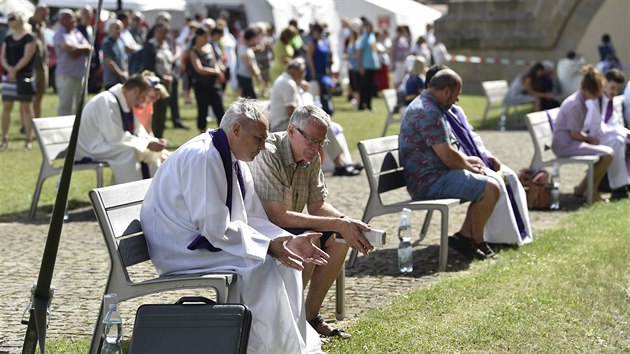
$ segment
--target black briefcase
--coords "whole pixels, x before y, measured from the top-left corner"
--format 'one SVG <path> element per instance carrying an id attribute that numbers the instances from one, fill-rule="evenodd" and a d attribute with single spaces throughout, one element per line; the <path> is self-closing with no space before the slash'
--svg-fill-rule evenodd
<path id="1" fill-rule="evenodd" d="M 244 304 L 218 304 L 211 300 L 203 297 L 183 297 L 174 304 L 149 304 L 141 305 L 137 310 L 129 353 L 134 354 L 145 353 L 149 354 L 166 353 L 246 353 L 251 323 L 251 312 Z"/>

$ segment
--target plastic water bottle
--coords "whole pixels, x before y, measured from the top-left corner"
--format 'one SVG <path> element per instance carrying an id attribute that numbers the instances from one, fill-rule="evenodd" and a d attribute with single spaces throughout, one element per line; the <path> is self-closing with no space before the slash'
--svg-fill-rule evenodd
<path id="1" fill-rule="evenodd" d="M 122 336 L 122 320 L 118 310 L 118 305 L 112 302 L 109 306 L 108 312 L 103 320 L 103 343 L 101 349 L 101 354 L 122 354 L 121 340 Z"/>
<path id="2" fill-rule="evenodd" d="M 411 240 L 412 236 L 412 232 L 409 220 L 411 210 L 407 208 L 403 208 L 401 218 L 399 226 L 398 236 L 400 241 L 398 249 L 398 259 L 399 269 L 401 273 L 409 273 L 413 271 L 413 261 Z"/>
<path id="3" fill-rule="evenodd" d="M 558 164 L 554 164 L 552 173 L 551 178 L 551 193 L 550 210 L 556 210 L 560 209 L 560 187 L 559 172 L 559 168 Z"/>
<path id="4" fill-rule="evenodd" d="M 503 132 L 504 131 L 506 131 L 506 128 L 507 118 L 505 114 L 502 114 L 499 118 L 499 130 Z"/>

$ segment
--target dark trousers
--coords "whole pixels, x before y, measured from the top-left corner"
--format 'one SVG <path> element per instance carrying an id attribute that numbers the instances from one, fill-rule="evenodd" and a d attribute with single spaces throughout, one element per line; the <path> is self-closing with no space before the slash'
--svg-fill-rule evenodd
<path id="1" fill-rule="evenodd" d="M 365 69 L 365 74 L 360 76 L 360 86 L 359 90 L 360 96 L 359 109 L 372 109 L 371 101 L 373 96 L 376 92 L 376 87 L 375 76 L 376 70 Z"/>
<path id="2" fill-rule="evenodd" d="M 257 97 L 254 88 L 253 83 L 253 79 L 237 75 L 237 78 L 238 84 L 242 92 L 241 95 L 242 97 L 247 98 L 256 99 Z"/>
<path id="3" fill-rule="evenodd" d="M 181 119 L 179 107 L 178 80 L 175 76 L 168 87 L 170 95 L 169 103 L 171 114 L 172 121 L 174 125 L 181 124 Z"/>
<path id="4" fill-rule="evenodd" d="M 320 91 L 320 102 L 322 106 L 322 108 L 328 115 L 332 116 L 334 112 L 334 106 L 333 102 L 331 98 L 331 87 L 327 85 L 319 83 Z"/>
<path id="5" fill-rule="evenodd" d="M 158 138 L 163 138 L 163 134 L 164 130 L 167 109 L 169 105 L 169 98 L 165 98 L 159 99 L 154 103 L 154 109 L 152 117 L 152 128 L 154 136 Z"/>
<path id="6" fill-rule="evenodd" d="M 195 84 L 193 87 L 197 104 L 197 126 L 200 131 L 205 130 L 207 125 L 206 118 L 208 114 L 208 107 L 210 104 L 217 119 L 217 126 L 219 125 L 225 112 L 223 104 L 223 93 L 219 87 L 213 86 Z"/>

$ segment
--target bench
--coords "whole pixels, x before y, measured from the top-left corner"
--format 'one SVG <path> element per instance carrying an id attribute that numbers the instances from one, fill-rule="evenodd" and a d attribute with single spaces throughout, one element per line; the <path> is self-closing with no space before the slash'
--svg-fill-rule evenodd
<path id="1" fill-rule="evenodd" d="M 211 273 L 162 276 L 140 281 L 131 280 L 128 267 L 150 261 L 148 250 L 139 219 L 142 202 L 152 179 L 145 180 L 94 189 L 88 193 L 92 204 L 109 253 L 111 264 L 108 281 L 104 293 L 116 293 L 119 302 L 159 292 L 196 288 L 212 288 L 216 291 L 217 303 L 226 303 L 230 287 L 236 280 L 236 273 Z M 100 347 L 103 315 L 103 300 L 101 304 L 91 343 L 90 353 L 96 353 Z"/>
<path id="2" fill-rule="evenodd" d="M 460 199 L 445 199 L 416 201 L 408 200 L 387 204 L 383 203 L 381 197 L 382 193 L 403 189 L 407 196 L 406 185 L 402 168 L 399 163 L 398 150 L 398 135 L 390 136 L 360 141 L 358 145 L 361 157 L 369 184 L 370 192 L 363 216 L 361 221 L 368 223 L 373 217 L 394 213 L 400 213 L 404 207 L 413 210 L 427 210 L 419 236 L 419 242 L 426 236 L 434 210 L 439 211 L 441 216 L 439 271 L 446 271 L 448 252 L 448 240 L 449 210 L 453 207 L 462 203 Z M 336 280 L 336 318 L 341 321 L 344 317 L 345 297 L 345 269 L 343 266 Z M 358 253 L 354 248 L 347 263 L 349 267 L 354 266 Z"/>
<path id="3" fill-rule="evenodd" d="M 400 109 L 403 109 L 398 106 L 398 98 L 397 94 L 396 89 L 383 89 L 382 92 L 384 99 L 387 112 L 387 116 L 384 127 L 382 135 L 384 137 L 387 133 L 388 127 L 393 124 L 400 123 L 402 119 L 402 114 L 400 113 Z"/>
<path id="4" fill-rule="evenodd" d="M 44 181 L 50 177 L 61 174 L 63 167 L 59 161 L 64 161 L 74 123 L 75 115 L 55 117 L 41 118 L 32 119 L 33 127 L 42 155 L 42 162 L 35 190 L 33 196 L 29 213 L 29 218 L 34 219 L 37 207 Z M 89 163 L 75 163 L 72 171 L 93 170 L 96 172 L 97 182 L 97 187 L 103 187 L 103 169 L 109 165 L 105 162 L 93 162 Z M 55 164 L 60 167 L 54 167 Z"/>
<path id="5" fill-rule="evenodd" d="M 555 121 L 559 111 L 559 107 L 545 111 L 533 112 L 526 115 L 526 122 L 534 147 L 534 154 L 530 165 L 530 169 L 537 170 L 550 166 L 560 166 L 566 164 L 584 164 L 588 167 L 587 178 L 587 204 L 591 205 L 593 201 L 592 199 L 594 184 L 594 165 L 599 159 L 597 156 L 591 155 L 564 157 L 557 158 L 551 150 L 553 135 L 551 122 Z"/>
<path id="6" fill-rule="evenodd" d="M 482 87 L 486 97 L 486 108 L 485 108 L 481 123 L 483 125 L 489 112 L 495 110 L 501 109 L 500 118 L 502 120 L 506 120 L 511 108 L 515 109 L 519 106 L 525 104 L 533 104 L 534 98 L 530 96 L 523 95 L 519 99 L 506 100 L 509 90 L 509 86 L 507 80 L 493 80 L 491 81 L 482 81 Z"/>
<path id="7" fill-rule="evenodd" d="M 460 199 L 443 199 L 415 201 L 411 199 L 388 204 L 384 204 L 380 194 L 404 188 L 406 194 L 406 185 L 403 173 L 403 167 L 399 164 L 398 145 L 398 135 L 383 137 L 360 141 L 358 145 L 362 161 L 364 165 L 370 189 L 368 200 L 361 220 L 366 223 L 375 217 L 393 213 L 400 213 L 404 207 L 413 210 L 423 210 L 427 211 L 420 233 L 420 240 L 424 239 L 428 231 L 431 219 L 434 211 L 439 211 L 441 215 L 439 270 L 446 271 L 448 252 L 448 221 L 450 208 L 461 203 Z M 353 266 L 358 254 L 356 250 L 352 250 L 348 265 Z"/>

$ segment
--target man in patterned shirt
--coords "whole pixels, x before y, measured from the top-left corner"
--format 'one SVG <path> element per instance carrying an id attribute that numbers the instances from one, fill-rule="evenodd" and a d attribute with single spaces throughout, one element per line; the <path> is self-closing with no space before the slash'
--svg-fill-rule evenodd
<path id="1" fill-rule="evenodd" d="M 449 245 L 457 251 L 467 256 L 482 259 L 491 258 L 497 256 L 483 239 L 484 227 L 498 200 L 500 192 L 497 182 L 485 175 L 482 160 L 475 156 L 470 157 L 460 154 L 456 148 L 451 145 L 449 137 L 448 124 L 443 115 L 459 98 L 462 85 L 462 78 L 450 68 L 438 72 L 430 81 L 427 89 L 408 106 L 401 124 L 399 138 L 399 152 L 408 190 L 414 200 L 452 198 L 457 198 L 471 201 L 465 220 L 459 232 L 449 238 Z"/>
<path id="2" fill-rule="evenodd" d="M 322 109 L 309 105 L 297 107 L 291 116 L 287 130 L 282 132 L 271 133 L 267 141 L 267 148 L 261 152 L 258 158 L 249 163 L 256 191 L 270 220 L 275 224 L 295 234 L 299 234 L 306 230 L 315 230 L 325 234 L 319 239 L 322 249 L 331 256 L 327 265 L 314 267 L 306 263 L 303 273 L 303 283 L 305 288 L 310 279 L 310 286 L 306 300 L 306 318 L 319 334 L 326 336 L 350 337 L 343 330 L 333 328 L 324 321 L 319 314 L 324 298 L 343 265 L 349 246 L 366 255 L 374 248 L 360 231 L 371 229 L 365 223 L 345 216 L 324 200 L 328 194 L 320 164 L 319 149 L 328 142 L 326 136 L 330 118 Z M 340 234 L 346 243 L 336 242 L 332 233 Z M 302 212 L 306 206 L 308 214 Z"/>

